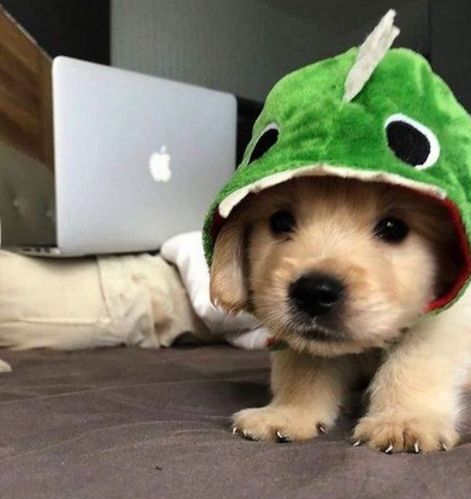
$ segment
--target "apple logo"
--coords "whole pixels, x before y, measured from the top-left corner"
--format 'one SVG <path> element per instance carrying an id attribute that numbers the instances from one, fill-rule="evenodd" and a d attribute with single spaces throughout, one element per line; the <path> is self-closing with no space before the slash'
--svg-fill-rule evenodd
<path id="1" fill-rule="evenodd" d="M 149 165 L 151 174 L 153 179 L 157 182 L 168 182 L 171 177 L 171 173 L 170 164 L 171 156 L 167 153 L 165 144 L 160 148 L 159 152 L 155 152 L 151 155 Z"/>

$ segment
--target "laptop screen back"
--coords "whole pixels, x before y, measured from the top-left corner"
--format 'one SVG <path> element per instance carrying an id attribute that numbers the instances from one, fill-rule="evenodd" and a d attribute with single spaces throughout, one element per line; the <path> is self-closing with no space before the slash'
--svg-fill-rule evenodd
<path id="1" fill-rule="evenodd" d="M 237 107 L 235 97 L 226 93 L 64 57 L 54 59 L 53 79 L 56 165 L 55 169 L 58 243 L 63 254 L 117 253 L 156 250 L 167 238 L 180 233 L 201 229 L 205 212 L 217 192 L 233 172 L 235 161 Z"/>

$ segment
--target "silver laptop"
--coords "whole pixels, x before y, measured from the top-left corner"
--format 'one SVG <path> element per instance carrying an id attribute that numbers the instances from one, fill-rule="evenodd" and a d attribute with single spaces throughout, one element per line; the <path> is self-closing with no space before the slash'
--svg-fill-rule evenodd
<path id="1" fill-rule="evenodd" d="M 170 236 L 200 228 L 207 208 L 219 188 L 230 177 L 235 165 L 236 125 L 237 110 L 234 95 L 64 57 L 57 57 L 52 64 L 53 131 L 54 137 L 54 201 L 48 203 L 45 188 L 39 194 L 34 192 L 43 183 L 47 184 L 47 167 L 40 174 L 38 161 L 27 154 L 4 144 L 3 149 L 29 163 L 31 175 L 23 180 L 36 184 L 31 189 L 38 205 L 28 207 L 37 219 L 34 228 L 14 241 L 10 236 L 4 245 L 19 247 L 24 252 L 47 256 L 74 256 L 105 253 L 137 252 L 156 250 Z"/>

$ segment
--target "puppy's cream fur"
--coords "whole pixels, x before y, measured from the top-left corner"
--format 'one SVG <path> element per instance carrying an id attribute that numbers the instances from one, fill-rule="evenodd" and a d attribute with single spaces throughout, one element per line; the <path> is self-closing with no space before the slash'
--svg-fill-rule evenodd
<path id="1" fill-rule="evenodd" d="M 471 293 L 466 293 L 459 302 L 441 314 L 422 316 L 427 305 L 447 291 L 456 278 L 461 262 L 456 235 L 445 210 L 438 202 L 402 188 L 376 183 L 326 177 L 293 180 L 250 196 L 232 213 L 217 239 L 211 271 L 211 292 L 213 301 L 227 311 L 249 310 L 269 329 L 274 338 L 287 345 L 286 349 L 273 353 L 272 386 L 273 400 L 267 407 L 243 410 L 234 415 L 234 429 L 248 438 L 259 440 L 289 440 L 310 438 L 333 425 L 349 390 L 362 378 L 369 377 L 369 408 L 354 430 L 353 440 L 390 452 L 446 449 L 456 444 L 461 391 L 469 375 L 471 355 Z M 340 334 L 341 340 L 320 340 L 305 333 L 306 325 L 299 322 L 288 297 L 289 284 L 308 272 L 321 272 L 337 276 L 346 284 L 347 294 L 341 317 L 332 325 L 316 324 L 317 317 L 309 327 L 331 334 Z M 391 244 L 375 237 L 373 229 L 379 219 L 395 215 L 410 226 L 409 236 L 399 244 Z M 291 211 L 296 221 L 296 229 L 288 235 L 272 234 L 268 221 L 270 215 L 281 209 Z"/>

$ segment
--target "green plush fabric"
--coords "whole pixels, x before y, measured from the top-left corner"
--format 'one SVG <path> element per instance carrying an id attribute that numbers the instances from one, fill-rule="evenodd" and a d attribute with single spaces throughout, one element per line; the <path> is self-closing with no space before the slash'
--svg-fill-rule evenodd
<path id="1" fill-rule="evenodd" d="M 432 70 L 426 60 L 415 52 L 405 49 L 392 49 L 387 52 L 362 90 L 350 103 L 343 100 L 345 79 L 356 58 L 357 48 L 340 55 L 303 68 L 284 77 L 268 95 L 265 106 L 254 127 L 253 136 L 242 161 L 231 180 L 223 188 L 210 208 L 204 227 L 204 243 L 207 260 L 210 265 L 215 238 L 223 220 L 217 214 L 220 204 L 231 194 L 275 173 L 290 171 L 309 166 L 329 165 L 336 168 L 343 167 L 352 172 L 372 172 L 389 174 L 389 182 L 392 174 L 405 181 L 414 181 L 423 186 L 439 187 L 459 212 L 457 224 L 463 226 L 468 251 L 471 232 L 471 118 L 457 101 L 448 87 Z M 399 159 L 389 147 L 385 127 L 386 120 L 393 114 L 403 114 L 430 128 L 440 143 L 440 155 L 435 164 L 427 169 L 418 169 Z M 252 151 L 261 133 L 268 125 L 275 123 L 279 129 L 277 143 L 256 161 L 249 162 Z M 469 278 L 469 267 L 453 297 L 439 307 L 450 304 L 464 288 Z"/>

